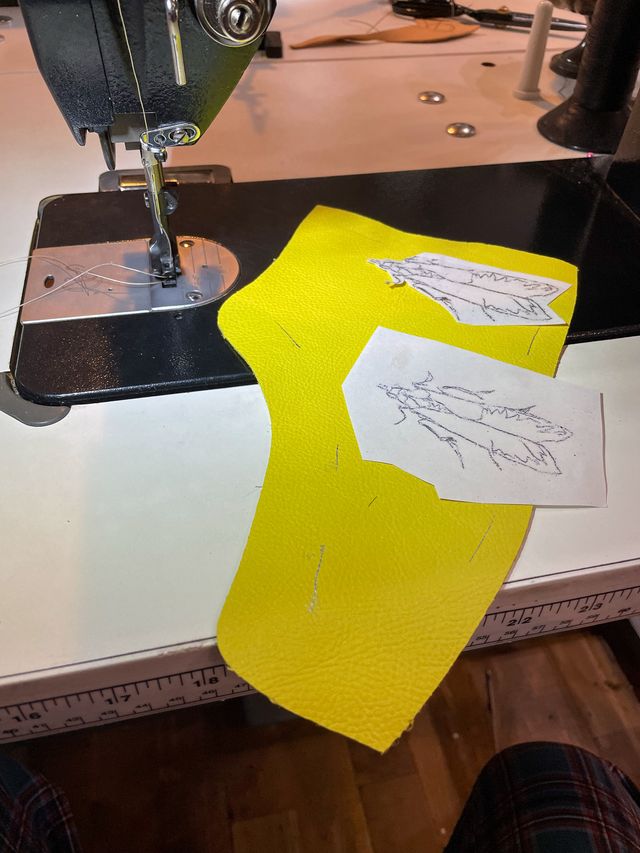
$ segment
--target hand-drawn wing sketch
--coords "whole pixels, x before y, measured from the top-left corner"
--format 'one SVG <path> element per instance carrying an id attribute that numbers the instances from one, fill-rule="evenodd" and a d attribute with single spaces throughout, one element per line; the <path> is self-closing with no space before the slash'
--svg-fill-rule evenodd
<path id="1" fill-rule="evenodd" d="M 500 470 L 507 463 L 523 466 L 543 474 L 562 475 L 554 455 L 545 444 L 564 441 L 573 435 L 569 429 L 532 412 L 534 405 L 517 408 L 497 403 L 490 397 L 496 392 L 489 390 L 475 392 L 458 386 L 438 386 L 433 384 L 433 375 L 429 372 L 424 380 L 412 382 L 410 388 L 399 386 L 377 385 L 390 398 L 396 400 L 402 417 L 398 424 L 404 422 L 408 412 L 416 416 L 419 423 L 454 452 L 463 469 L 465 444 L 485 449 L 491 462 Z"/>
<path id="2" fill-rule="evenodd" d="M 472 502 L 521 504 L 543 506 L 606 506 L 601 395 L 596 391 L 575 386 L 529 370 L 441 342 L 379 327 L 372 335 L 343 383 L 343 393 L 362 459 L 391 464 L 435 487 L 440 498 Z"/>
<path id="3" fill-rule="evenodd" d="M 442 305 L 460 322 L 475 325 L 553 325 L 564 324 L 564 320 L 549 307 L 549 303 L 571 286 L 568 283 L 473 263 L 447 256 L 428 253 L 422 253 L 402 260 L 382 259 L 370 259 L 370 263 L 389 273 L 394 284 L 408 284 Z"/>

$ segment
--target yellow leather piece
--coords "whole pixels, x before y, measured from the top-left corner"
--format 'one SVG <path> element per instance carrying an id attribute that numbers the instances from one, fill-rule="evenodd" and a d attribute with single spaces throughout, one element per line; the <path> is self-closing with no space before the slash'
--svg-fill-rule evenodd
<path id="1" fill-rule="evenodd" d="M 566 335 L 566 327 L 483 327 L 458 324 L 447 311 L 409 286 L 390 287 L 386 273 L 366 262 L 370 258 L 404 258 L 426 250 L 562 280 L 574 284 L 552 306 L 568 323 L 575 303 L 576 268 L 561 261 L 493 246 L 446 241 L 408 234 L 346 211 L 318 207 L 303 221 L 283 253 L 263 275 L 228 300 L 219 315 L 222 333 L 253 368 L 268 403 L 272 427 L 271 453 L 261 496 L 245 552 L 219 621 L 218 640 L 223 657 L 236 672 L 280 706 L 382 751 L 403 732 L 448 670 L 485 613 L 517 555 L 530 521 L 531 507 L 440 501 L 433 487 L 389 465 L 362 461 L 340 386 L 378 325 L 445 342 L 552 376 Z"/>

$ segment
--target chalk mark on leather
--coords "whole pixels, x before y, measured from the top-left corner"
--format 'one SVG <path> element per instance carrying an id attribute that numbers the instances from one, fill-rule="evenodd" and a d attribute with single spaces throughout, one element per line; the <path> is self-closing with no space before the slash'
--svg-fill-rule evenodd
<path id="1" fill-rule="evenodd" d="M 495 518 L 493 516 L 488 527 L 484 533 L 475 549 L 469 559 L 469 562 L 471 562 L 484 542 L 494 523 Z"/>
<path id="2" fill-rule="evenodd" d="M 339 464 L 339 445 L 336 445 L 335 456 L 335 465 L 337 471 Z"/>
<path id="3" fill-rule="evenodd" d="M 372 506 L 373 503 L 377 500 L 378 496 L 377 495 L 369 502 L 368 507 L 368 508 Z"/>
<path id="4" fill-rule="evenodd" d="M 276 321 L 274 321 L 278 326 L 287 336 L 296 347 L 300 349 L 302 347 L 301 346 L 293 337 L 281 324 Z"/>
<path id="5" fill-rule="evenodd" d="M 309 613 L 313 613 L 317 603 L 318 597 L 318 589 L 319 575 L 322 565 L 324 557 L 325 545 L 321 545 L 320 548 L 320 555 L 314 577 L 313 592 L 309 604 L 307 608 Z"/>
<path id="6" fill-rule="evenodd" d="M 527 356 L 529 356 L 534 343 L 540 331 L 540 326 L 535 332 L 532 338 L 527 351 Z"/>

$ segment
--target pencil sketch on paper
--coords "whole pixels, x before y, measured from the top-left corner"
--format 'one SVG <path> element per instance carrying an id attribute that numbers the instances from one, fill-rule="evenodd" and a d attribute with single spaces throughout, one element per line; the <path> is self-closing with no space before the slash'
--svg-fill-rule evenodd
<path id="1" fill-rule="evenodd" d="M 410 388 L 399 385 L 377 385 L 388 397 L 396 401 L 401 418 L 396 425 L 405 421 L 409 413 L 416 417 L 420 425 L 451 449 L 463 470 L 465 466 L 465 452 L 474 447 L 484 450 L 493 464 L 501 471 L 505 463 L 526 467 L 540 473 L 557 476 L 563 474 L 555 457 L 547 445 L 564 441 L 572 437 L 572 431 L 533 412 L 534 405 L 515 407 L 496 402 L 493 396 L 494 390 L 473 391 L 456 385 L 434 385 L 433 375 L 429 372 L 424 380 L 412 382 Z"/>
<path id="2" fill-rule="evenodd" d="M 564 282 L 501 269 L 438 254 L 423 253 L 400 260 L 370 258 L 369 262 L 390 274 L 394 284 L 407 284 L 436 301 L 449 311 L 458 322 L 476 325 L 543 325 L 564 324 L 564 320 L 549 307 L 549 303 L 571 286 Z"/>
<path id="3" fill-rule="evenodd" d="M 342 383 L 345 400 L 362 459 L 389 464 L 434 486 L 440 499 L 472 502 L 550 506 L 606 506 L 606 483 L 604 473 L 602 408 L 601 394 L 594 390 L 578 387 L 521 367 L 431 339 L 427 339 L 378 326 Z"/>

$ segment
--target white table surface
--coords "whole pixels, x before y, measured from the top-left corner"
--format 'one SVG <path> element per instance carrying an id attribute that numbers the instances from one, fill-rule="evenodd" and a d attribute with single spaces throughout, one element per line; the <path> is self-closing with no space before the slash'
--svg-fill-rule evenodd
<path id="1" fill-rule="evenodd" d="M 57 425 L 37 430 L 0 416 L 0 686 L 14 686 L 38 673 L 86 672 L 94 662 L 120 656 L 159 657 L 165 649 L 199 643 L 215 636 L 216 621 L 241 556 L 256 505 L 269 451 L 269 417 L 259 387 L 248 387 L 74 407 Z M 284 60 L 256 61 L 200 145 L 175 153 L 172 164 L 226 163 L 240 181 L 544 159 L 571 155 L 538 136 L 534 121 L 560 97 L 560 82 L 544 69 L 542 101 L 524 102 L 511 98 L 527 38 L 521 33 L 480 30 L 468 39 L 437 45 L 350 45 L 300 52 L 286 50 Z M 640 531 L 635 520 L 640 463 L 634 442 L 640 407 L 636 381 L 640 339 L 576 345 L 564 352 L 559 371 L 560 378 L 606 391 L 608 509 L 538 511 L 510 581 L 535 583 L 554 575 L 571 575 L 577 588 L 595 565 L 611 571 L 640 557 Z M 76 146 L 37 71 L 17 9 L 7 9 L 15 24 L 0 31 L 6 40 L 0 44 L 0 184 L 3 194 L 0 260 L 26 255 L 39 199 L 52 194 L 95 190 L 103 164 L 97 141 L 90 138 L 85 149 Z M 349 4 L 319 0 L 281 0 L 273 27 L 281 29 L 285 45 L 313 35 L 359 29 L 380 19 L 387 6 L 378 0 Z M 21 292 L 24 264 L 0 268 L 0 311 L 15 305 Z M 0 370 L 7 370 L 16 317 L 0 320 Z M 479 134 L 470 140 L 454 140 L 443 132 L 450 120 L 475 123 Z M 424 88 L 445 92 L 448 102 L 438 107 L 421 105 L 416 96 Z M 578 40 L 565 35 L 552 37 L 549 54 Z M 119 167 L 138 167 L 137 154 L 119 151 Z M 531 0 L 522 0 L 519 9 L 533 9 Z"/>

